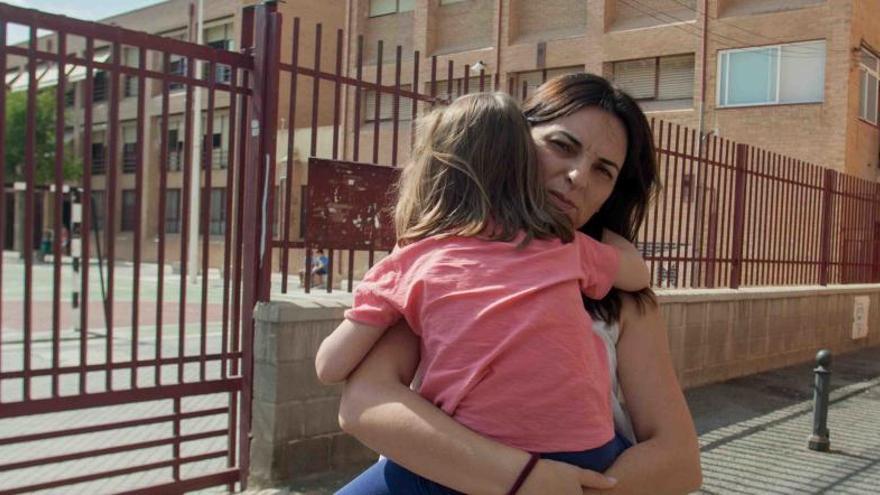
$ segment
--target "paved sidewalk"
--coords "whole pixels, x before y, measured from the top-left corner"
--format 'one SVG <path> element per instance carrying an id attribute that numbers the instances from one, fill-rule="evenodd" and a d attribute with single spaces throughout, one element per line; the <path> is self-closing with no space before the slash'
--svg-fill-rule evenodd
<path id="1" fill-rule="evenodd" d="M 805 448 L 812 426 L 812 364 L 808 363 L 688 390 L 686 395 L 700 438 L 704 479 L 702 494 L 880 494 L 880 347 L 834 357 L 832 365 L 832 389 L 829 421 L 831 453 L 816 453 Z M 353 475 L 349 473 L 335 473 L 327 477 L 302 481 L 289 488 L 293 494 L 329 495 Z"/>
<path id="2" fill-rule="evenodd" d="M 809 365 L 800 365 L 688 391 L 687 396 L 700 436 L 704 481 L 702 494 L 880 494 L 880 347 L 837 357 L 832 364 L 832 390 L 828 424 L 832 450 L 827 453 L 812 452 L 805 447 L 812 427 L 812 378 Z"/>

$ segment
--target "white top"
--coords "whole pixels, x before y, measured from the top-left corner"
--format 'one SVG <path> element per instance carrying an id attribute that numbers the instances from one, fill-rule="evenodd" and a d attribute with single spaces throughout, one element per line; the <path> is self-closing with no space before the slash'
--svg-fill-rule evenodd
<path id="1" fill-rule="evenodd" d="M 625 406 L 625 399 L 621 390 L 617 374 L 617 355 L 616 348 L 620 335 L 620 327 L 619 323 L 609 324 L 601 320 L 593 320 L 593 331 L 600 336 L 605 344 L 608 355 L 608 362 L 611 382 L 612 404 L 612 408 L 615 430 L 620 434 L 629 440 L 632 444 L 636 443 L 634 432 L 630 417 Z"/>

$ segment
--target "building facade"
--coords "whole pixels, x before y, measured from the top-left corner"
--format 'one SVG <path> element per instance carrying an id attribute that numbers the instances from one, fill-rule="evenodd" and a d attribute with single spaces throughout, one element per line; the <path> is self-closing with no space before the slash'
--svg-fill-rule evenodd
<path id="1" fill-rule="evenodd" d="M 501 89 L 526 96 L 548 76 L 583 70 L 604 75 L 638 99 L 649 117 L 676 123 L 871 180 L 877 180 L 880 143 L 877 112 L 880 5 L 868 0 L 521 0 L 352 0 L 352 38 L 364 36 L 364 80 L 375 76 L 377 40 L 385 40 L 384 72 L 392 71 L 393 45 L 401 44 L 404 56 L 403 83 L 408 85 L 413 51 L 438 58 L 443 69 L 449 59 L 459 66 L 481 63 L 492 82 L 497 77 Z M 420 68 L 422 81 L 430 79 L 426 62 Z"/>

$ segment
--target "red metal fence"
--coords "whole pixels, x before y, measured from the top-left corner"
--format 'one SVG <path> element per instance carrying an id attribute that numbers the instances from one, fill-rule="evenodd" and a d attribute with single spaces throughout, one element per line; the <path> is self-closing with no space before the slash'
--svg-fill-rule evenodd
<path id="1" fill-rule="evenodd" d="M 880 202 L 880 185 L 713 135 L 698 136 L 695 130 L 658 120 L 652 121 L 662 190 L 655 200 L 636 240 L 652 270 L 655 287 L 684 288 L 854 283 L 880 280 L 880 248 L 876 212 Z M 300 22 L 295 18 L 290 43 L 293 48 L 290 60 L 278 64 L 291 95 L 285 121 L 298 124 L 302 132 L 288 132 L 287 155 L 276 210 L 281 216 L 273 241 L 282 292 L 289 291 L 290 254 L 307 247 L 303 266 L 312 266 L 312 249 L 327 248 L 330 262 L 325 288 L 332 291 L 335 277 L 345 277 L 350 291 L 355 277 L 374 261 L 374 251 L 391 249 L 386 235 L 362 230 L 365 220 L 388 227 L 388 217 L 379 215 L 394 200 L 389 196 L 390 174 L 370 165 L 394 167 L 407 161 L 413 142 L 414 122 L 425 110 L 465 93 L 504 87 L 523 100 L 535 89 L 528 82 L 511 77 L 505 84 L 483 70 L 475 74 L 468 65 L 456 69 L 453 61 L 436 56 L 425 58 L 417 51 L 405 56 L 398 45 L 390 62 L 385 60 L 385 45 L 379 40 L 374 49 L 366 50 L 362 36 L 353 41 L 348 62 L 355 77 L 345 77 L 345 43 L 342 31 L 338 31 L 330 51 L 335 62 L 333 71 L 322 70 L 321 61 L 327 58 L 320 24 L 314 30 L 314 52 L 311 65 L 302 63 Z M 350 173 L 356 178 L 350 185 L 312 175 L 333 166 L 327 178 Z M 361 191 L 343 200 L 339 193 L 347 187 Z M 307 111 L 311 121 L 297 120 L 297 113 Z M 331 241 L 325 233 L 346 234 Z M 311 277 L 302 280 L 308 292 Z M 305 150 L 297 161 L 297 146 Z"/>

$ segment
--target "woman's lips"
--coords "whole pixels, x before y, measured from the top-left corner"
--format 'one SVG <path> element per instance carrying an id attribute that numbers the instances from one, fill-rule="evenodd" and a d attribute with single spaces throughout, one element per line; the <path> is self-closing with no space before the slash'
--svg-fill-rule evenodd
<path id="1" fill-rule="evenodd" d="M 577 208 L 575 204 L 569 200 L 562 194 L 558 192 L 554 191 L 549 191 L 550 197 L 556 201 L 554 201 L 560 209 L 567 213 L 573 212 L 577 210 Z"/>

